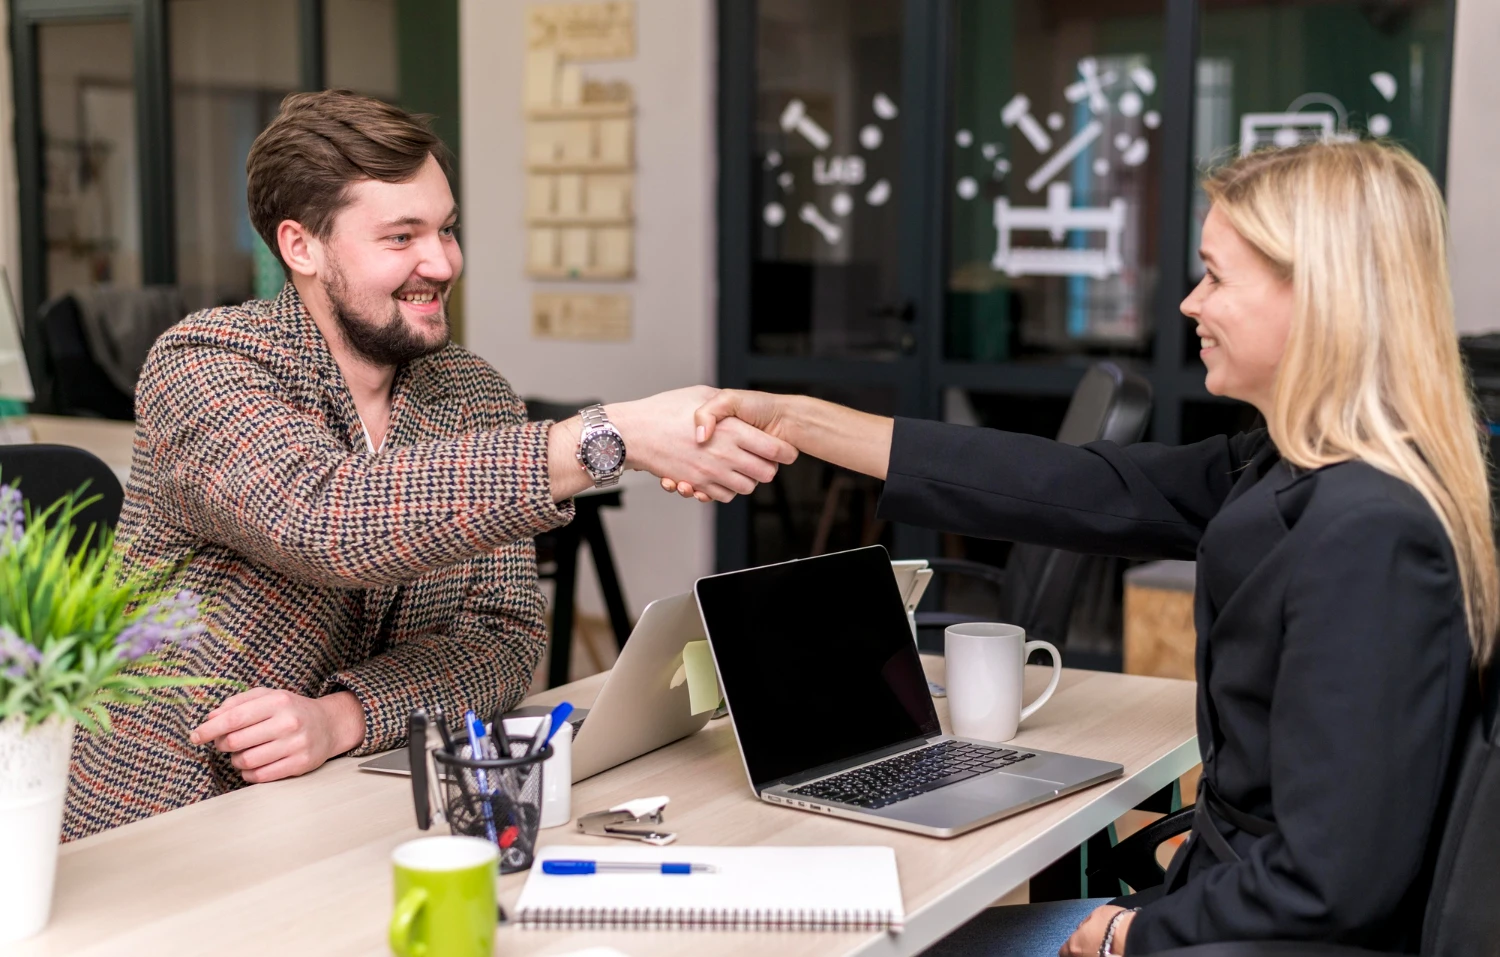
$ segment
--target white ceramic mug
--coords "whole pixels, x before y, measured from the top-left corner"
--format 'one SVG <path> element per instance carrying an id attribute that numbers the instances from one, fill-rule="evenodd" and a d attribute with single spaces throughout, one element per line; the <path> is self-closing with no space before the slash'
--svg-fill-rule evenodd
<path id="1" fill-rule="evenodd" d="M 1007 741 L 1016 735 L 1019 723 L 1037 711 L 1054 694 L 1061 676 L 1060 653 L 1051 643 L 1040 640 L 1026 641 L 1025 629 L 1011 624 L 980 622 L 949 626 L 945 631 L 946 685 L 952 731 L 955 736 L 995 742 Z M 1024 663 L 1034 649 L 1046 649 L 1052 660 L 1053 673 L 1048 687 L 1036 700 L 1022 707 Z"/>

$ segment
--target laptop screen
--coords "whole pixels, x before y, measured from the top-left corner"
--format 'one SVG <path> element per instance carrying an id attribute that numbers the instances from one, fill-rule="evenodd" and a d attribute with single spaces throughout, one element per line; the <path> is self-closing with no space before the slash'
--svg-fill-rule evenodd
<path id="1" fill-rule="evenodd" d="M 939 732 L 939 724 L 886 551 L 878 546 L 699 579 L 695 589 L 751 782 L 759 789 L 804 771 Z"/>

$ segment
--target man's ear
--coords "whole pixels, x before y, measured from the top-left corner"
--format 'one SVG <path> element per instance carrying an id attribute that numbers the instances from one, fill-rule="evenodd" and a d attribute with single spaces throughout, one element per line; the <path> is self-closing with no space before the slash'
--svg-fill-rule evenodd
<path id="1" fill-rule="evenodd" d="M 288 219 L 283 221 L 277 226 L 276 237 L 281 258 L 292 273 L 308 278 L 314 278 L 318 273 L 322 257 L 321 242 L 301 224 L 296 221 Z"/>

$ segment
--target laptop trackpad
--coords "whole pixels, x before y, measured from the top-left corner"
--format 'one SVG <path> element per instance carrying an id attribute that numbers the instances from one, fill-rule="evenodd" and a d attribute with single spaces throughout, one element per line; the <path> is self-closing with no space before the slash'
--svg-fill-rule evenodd
<path id="1" fill-rule="evenodd" d="M 878 815 L 938 827 L 957 827 L 1009 808 L 1021 806 L 1040 799 L 1053 797 L 1060 786 L 1054 783 L 1008 774 L 988 774 L 915 797 L 873 812 Z"/>

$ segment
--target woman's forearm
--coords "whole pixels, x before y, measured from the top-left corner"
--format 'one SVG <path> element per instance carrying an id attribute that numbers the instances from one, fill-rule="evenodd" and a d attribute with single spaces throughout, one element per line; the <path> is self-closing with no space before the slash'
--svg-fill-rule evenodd
<path id="1" fill-rule="evenodd" d="M 827 462 L 883 480 L 886 478 L 891 449 L 894 424 L 893 418 L 869 414 L 823 400 L 805 396 L 787 397 L 785 409 L 785 429 L 782 436 L 800 451 Z"/>

